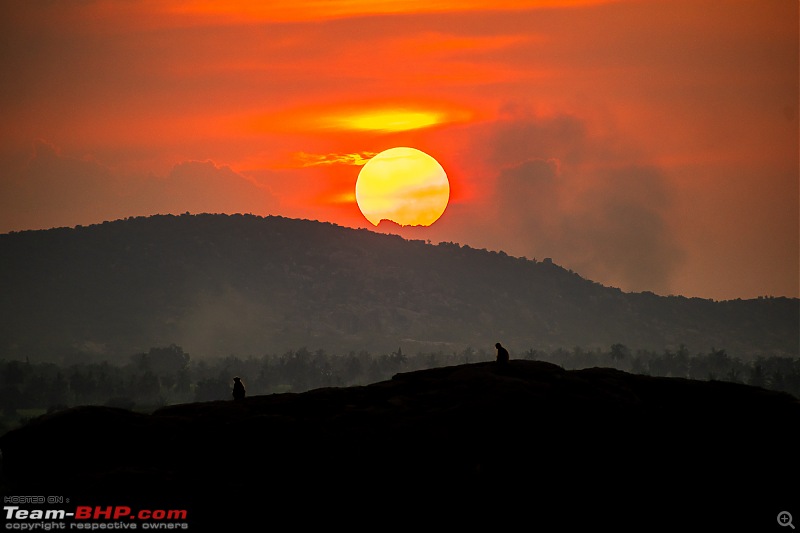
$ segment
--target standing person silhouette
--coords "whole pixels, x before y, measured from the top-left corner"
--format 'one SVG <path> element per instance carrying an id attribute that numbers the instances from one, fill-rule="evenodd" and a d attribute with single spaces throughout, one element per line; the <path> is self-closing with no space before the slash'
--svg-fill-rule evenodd
<path id="1" fill-rule="evenodd" d="M 499 342 L 495 344 L 497 350 L 497 354 L 496 361 L 499 366 L 506 366 L 509 361 L 509 352 Z"/>
<path id="2" fill-rule="evenodd" d="M 244 385 L 239 376 L 233 378 L 234 382 L 232 395 L 233 395 L 234 400 L 241 400 L 245 398 L 246 393 Z"/>

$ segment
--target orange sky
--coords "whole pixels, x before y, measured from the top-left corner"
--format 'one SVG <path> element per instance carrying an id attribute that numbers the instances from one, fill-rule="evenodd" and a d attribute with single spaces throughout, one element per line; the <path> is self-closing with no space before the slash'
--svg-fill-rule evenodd
<path id="1" fill-rule="evenodd" d="M 3 5 L 0 93 L 0 232 L 91 224 L 129 216 L 191 212 L 275 214 L 373 228 L 355 204 L 354 187 L 360 166 L 375 153 L 396 146 L 411 146 L 434 156 L 448 173 L 452 200 L 440 221 L 406 236 L 459 243 L 540 259 L 547 258 L 588 278 L 620 289 L 721 299 L 799 295 L 798 2 L 794 0 L 476 1 L 433 2 L 417 0 L 276 2 L 138 1 L 89 0 L 82 2 L 13 2 Z"/>

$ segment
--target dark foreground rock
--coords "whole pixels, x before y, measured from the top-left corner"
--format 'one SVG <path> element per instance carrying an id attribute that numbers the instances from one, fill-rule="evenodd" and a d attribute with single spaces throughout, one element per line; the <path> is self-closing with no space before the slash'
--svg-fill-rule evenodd
<path id="1" fill-rule="evenodd" d="M 3 487 L 6 495 L 58 495 L 70 498 L 70 505 L 125 506 L 135 509 L 187 509 L 187 525 L 191 531 L 245 531 L 284 528 L 344 527 L 379 530 L 399 526 L 421 528 L 490 525 L 516 524 L 526 530 L 571 530 L 604 526 L 643 531 L 666 525 L 687 530 L 781 530 L 775 517 L 785 510 L 800 518 L 800 401 L 789 395 L 739 384 L 641 376 L 604 368 L 568 371 L 549 363 L 513 360 L 505 371 L 488 362 L 397 374 L 392 380 L 361 387 L 319 389 L 303 393 L 249 397 L 242 402 L 225 401 L 168 406 L 148 415 L 104 407 L 80 407 L 45 416 L 0 438 L 3 460 Z M 126 524 L 146 524 L 131 518 Z"/>

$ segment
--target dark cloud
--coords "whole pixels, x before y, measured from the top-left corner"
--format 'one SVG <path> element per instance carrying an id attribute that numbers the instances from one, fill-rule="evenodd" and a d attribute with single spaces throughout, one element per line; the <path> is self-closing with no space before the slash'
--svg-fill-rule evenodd
<path id="1" fill-rule="evenodd" d="M 497 178 L 494 200 L 495 219 L 500 225 L 497 230 L 508 229 L 496 237 L 505 249 L 516 249 L 525 246 L 526 254 L 545 247 L 546 243 L 552 242 L 558 238 L 558 226 L 561 215 L 558 204 L 560 192 L 556 162 L 537 159 L 523 162 L 516 166 L 504 169 Z"/>
<path id="2" fill-rule="evenodd" d="M 680 264 L 684 255 L 669 228 L 666 208 L 670 205 L 664 176 L 658 169 L 651 167 L 630 167 L 618 169 L 599 175 L 596 183 L 581 200 L 581 209 L 573 216 L 564 216 L 564 235 L 567 241 L 574 243 L 570 250 L 562 251 L 576 270 L 595 280 L 614 280 L 618 286 L 637 291 L 649 290 L 661 293 L 670 293 L 672 274 Z"/>
<path id="3" fill-rule="evenodd" d="M 498 123 L 492 131 L 490 162 L 502 166 L 513 164 L 532 159 L 557 159 L 565 163 L 576 163 L 582 160 L 587 149 L 588 140 L 585 123 L 576 117 L 568 115 L 560 115 L 544 118 L 526 117 L 524 111 L 519 110 L 508 104 L 505 109 L 508 119 Z"/>
<path id="4" fill-rule="evenodd" d="M 670 196 L 665 174 L 654 166 L 591 166 L 582 162 L 582 153 L 610 151 L 604 141 L 588 139 L 584 125 L 575 117 L 556 117 L 538 121 L 534 119 L 501 124 L 490 146 L 494 149 L 491 160 L 506 162 L 507 166 L 499 171 L 491 197 L 494 215 L 485 222 L 507 253 L 540 259 L 550 256 L 558 263 L 592 280 L 634 291 L 670 292 L 672 278 L 683 257 L 683 253 L 668 223 Z"/>

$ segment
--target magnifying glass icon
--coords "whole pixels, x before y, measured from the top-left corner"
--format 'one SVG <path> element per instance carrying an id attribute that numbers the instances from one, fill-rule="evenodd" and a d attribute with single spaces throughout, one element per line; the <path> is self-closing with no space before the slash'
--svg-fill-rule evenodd
<path id="1" fill-rule="evenodd" d="M 777 515 L 777 519 L 778 523 L 782 526 L 790 526 L 794 531 L 795 527 L 792 523 L 792 515 L 786 511 L 782 511 Z"/>

